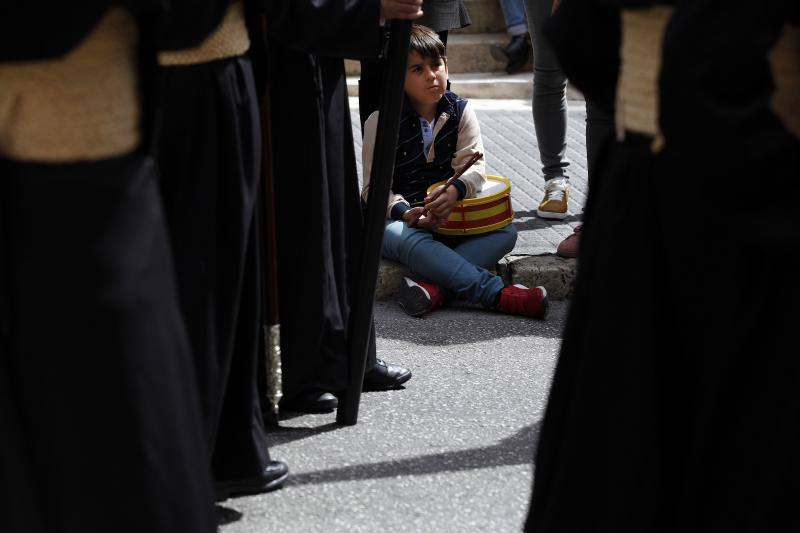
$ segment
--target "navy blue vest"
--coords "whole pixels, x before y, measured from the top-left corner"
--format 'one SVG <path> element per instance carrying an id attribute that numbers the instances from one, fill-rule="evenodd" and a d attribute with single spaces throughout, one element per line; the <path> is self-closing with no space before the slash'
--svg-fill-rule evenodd
<path id="1" fill-rule="evenodd" d="M 451 162 L 456 151 L 459 125 L 467 100 L 458 96 L 447 90 L 437 105 L 437 122 L 443 112 L 450 116 L 434 139 L 433 148 L 435 156 L 433 162 L 427 163 L 423 148 L 423 140 L 418 116 L 405 96 L 399 131 L 392 189 L 394 193 L 402 195 L 411 205 L 422 202 L 430 185 L 450 178 L 454 173 Z"/>

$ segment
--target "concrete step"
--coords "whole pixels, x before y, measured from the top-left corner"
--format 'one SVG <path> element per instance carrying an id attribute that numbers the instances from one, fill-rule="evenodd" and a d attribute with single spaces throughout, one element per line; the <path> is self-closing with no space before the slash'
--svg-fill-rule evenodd
<path id="1" fill-rule="evenodd" d="M 536 256 L 520 256 L 510 255 L 502 259 L 495 270 L 504 280 L 508 284 L 521 284 L 529 287 L 544 286 L 550 298 L 556 300 L 570 299 L 572 295 L 577 268 L 577 259 L 565 259 L 550 254 Z M 410 271 L 406 266 L 390 260 L 382 259 L 379 268 L 375 298 L 380 301 L 391 300 L 397 292 L 404 276 L 410 276 Z"/>
<path id="2" fill-rule="evenodd" d="M 491 46 L 496 44 L 502 46 L 508 45 L 509 37 L 504 33 L 457 33 L 448 38 L 447 54 L 448 58 L 448 68 L 450 73 L 483 72 L 492 72 L 503 71 L 506 63 L 495 60 L 490 53 Z M 530 58 L 528 68 L 531 68 Z"/>
<path id="3" fill-rule="evenodd" d="M 453 31 L 453 34 L 460 33 L 500 33 L 505 32 L 505 22 L 499 0 L 465 0 L 466 7 L 471 19 L 472 24 L 468 27 Z"/>
<path id="4" fill-rule="evenodd" d="M 448 70 L 452 74 L 475 72 L 504 72 L 505 63 L 496 61 L 490 54 L 490 49 L 493 44 L 504 46 L 509 43 L 509 37 L 503 33 L 455 33 L 448 40 L 447 52 L 448 56 Z M 345 60 L 346 75 L 357 75 L 360 71 L 359 61 Z M 532 70 L 532 58 L 523 69 L 527 71 Z"/>
<path id="5" fill-rule="evenodd" d="M 533 91 L 533 72 L 523 72 L 512 75 L 494 72 L 496 73 L 468 73 L 454 74 L 450 75 L 451 90 L 459 95 L 469 99 L 522 100 L 530 102 Z M 347 77 L 348 93 L 350 97 L 358 97 L 358 75 Z M 585 97 L 574 87 L 568 84 L 567 91 L 567 99 L 571 101 L 583 101 Z"/>
<path id="6" fill-rule="evenodd" d="M 531 100 L 533 91 L 532 86 L 533 71 L 528 71 L 510 75 L 503 73 L 472 73 L 454 74 L 450 76 L 451 90 L 461 96 L 471 99 L 518 99 Z"/>
<path id="7" fill-rule="evenodd" d="M 452 74 L 450 78 L 452 90 L 464 98 L 497 99 L 522 99 L 529 100 L 532 96 L 532 72 L 525 72 L 507 76 L 505 73 L 470 73 Z M 358 96 L 358 75 L 347 77 L 348 91 L 349 96 Z"/>

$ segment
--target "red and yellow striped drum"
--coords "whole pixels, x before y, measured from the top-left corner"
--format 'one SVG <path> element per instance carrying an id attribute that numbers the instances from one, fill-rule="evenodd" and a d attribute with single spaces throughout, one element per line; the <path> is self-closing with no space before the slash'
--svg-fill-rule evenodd
<path id="1" fill-rule="evenodd" d="M 492 175 L 488 175 L 482 191 L 476 197 L 465 199 L 456 204 L 446 222 L 434 231 L 441 234 L 459 236 L 483 234 L 504 227 L 512 222 L 514 215 L 510 200 L 511 182 L 506 178 Z M 436 187 L 443 185 L 444 181 L 431 185 L 426 192 L 430 194 Z"/>

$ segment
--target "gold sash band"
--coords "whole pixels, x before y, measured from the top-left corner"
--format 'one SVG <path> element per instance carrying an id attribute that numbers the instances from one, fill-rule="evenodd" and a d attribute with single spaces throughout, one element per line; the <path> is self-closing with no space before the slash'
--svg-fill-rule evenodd
<path id="1" fill-rule="evenodd" d="M 617 88 L 616 109 L 615 119 L 618 140 L 624 139 L 625 130 L 654 137 L 652 148 L 655 153 L 664 145 L 658 122 L 659 99 L 658 80 L 661 68 L 662 48 L 664 31 L 672 13 L 672 7 L 657 6 L 648 9 L 636 10 L 623 10 L 622 15 L 622 27 L 621 62 Z"/>
<path id="2" fill-rule="evenodd" d="M 72 162 L 104 159 L 132 152 L 139 145 L 139 118 L 140 114 L 136 57 L 137 27 L 134 18 L 123 8 L 116 7 L 108 10 L 83 42 L 64 56 L 58 59 L 26 62 L 0 63 L 0 155 L 16 160 L 46 162 Z"/>
<path id="3" fill-rule="evenodd" d="M 770 62 L 772 67 L 775 90 L 773 94 L 772 105 L 773 110 L 781 119 L 789 131 L 800 140 L 800 27 L 786 25 L 781 37 L 774 47 L 770 55 Z"/>
<path id="4" fill-rule="evenodd" d="M 242 55 L 250 48 L 250 42 L 246 26 L 242 1 L 230 5 L 218 27 L 196 47 L 177 51 L 163 51 L 158 54 L 158 64 L 165 66 L 189 65 L 205 63 L 221 59 Z"/>

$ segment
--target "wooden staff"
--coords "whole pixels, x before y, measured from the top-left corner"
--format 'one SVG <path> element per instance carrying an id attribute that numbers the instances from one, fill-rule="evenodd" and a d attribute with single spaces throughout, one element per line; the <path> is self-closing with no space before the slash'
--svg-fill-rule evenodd
<path id="1" fill-rule="evenodd" d="M 263 140 L 262 175 L 262 248 L 263 252 L 262 263 L 263 285 L 262 290 L 265 309 L 263 313 L 262 331 L 263 335 L 267 393 L 276 423 L 282 396 L 282 373 L 278 292 L 276 218 L 275 214 L 272 140 L 269 81 L 265 85 L 260 104 L 260 120 Z M 267 34 L 266 17 L 261 17 L 263 36 Z"/>
<path id="2" fill-rule="evenodd" d="M 412 22 L 407 20 L 392 20 L 388 46 L 387 61 L 382 88 L 381 108 L 378 121 L 365 224 L 365 243 L 362 253 L 359 275 L 356 279 L 360 280 L 352 313 L 348 387 L 340 397 L 337 413 L 337 423 L 344 425 L 354 425 L 357 421 L 373 317 L 373 305 L 383 238 L 386 203 L 392 182 L 402 103 Z"/>

